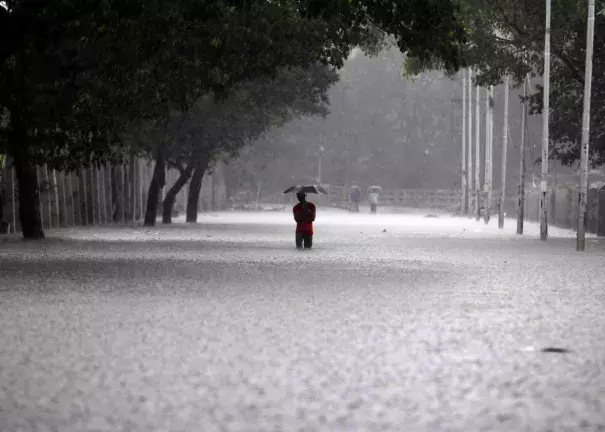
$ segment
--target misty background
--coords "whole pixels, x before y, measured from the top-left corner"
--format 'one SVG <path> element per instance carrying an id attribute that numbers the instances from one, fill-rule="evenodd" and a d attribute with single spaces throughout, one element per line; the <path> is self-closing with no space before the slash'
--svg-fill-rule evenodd
<path id="1" fill-rule="evenodd" d="M 228 196 L 236 190 L 257 190 L 259 185 L 264 194 L 280 193 L 285 185 L 317 181 L 321 153 L 321 180 L 323 184 L 343 186 L 357 184 L 363 187 L 376 184 L 385 188 L 404 189 L 457 189 L 461 187 L 462 86 L 460 77 L 452 79 L 441 72 L 429 72 L 409 80 L 403 73 L 404 57 L 396 47 L 389 47 L 371 58 L 356 48 L 339 73 L 340 80 L 329 89 L 329 112 L 325 118 L 318 116 L 299 118 L 267 132 L 254 144 L 243 149 L 238 158 L 228 163 L 224 170 Z M 511 87 L 509 99 L 509 138 L 506 195 L 515 195 L 518 186 L 520 167 L 521 100 L 522 88 Z M 540 172 L 539 158 L 541 145 L 542 123 L 541 115 L 529 115 L 526 129 L 527 163 L 526 167 L 528 188 L 539 182 Z M 493 167 L 494 189 L 499 189 L 501 174 L 503 108 L 503 85 L 494 87 L 494 144 Z M 577 167 L 564 167 L 559 161 L 551 160 L 549 170 L 553 182 L 561 184 L 570 180 Z M 485 90 L 481 89 L 480 113 L 480 141 L 485 141 Z M 481 180 L 483 184 L 483 165 L 485 146 L 481 144 Z M 473 117 L 475 112 L 475 88 L 473 88 Z M 475 138 L 475 127 L 473 122 L 473 143 Z"/>

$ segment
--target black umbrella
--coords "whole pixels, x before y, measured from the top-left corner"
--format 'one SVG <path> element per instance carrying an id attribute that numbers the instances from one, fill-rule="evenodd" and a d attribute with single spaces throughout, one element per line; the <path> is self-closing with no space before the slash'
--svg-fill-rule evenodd
<path id="1" fill-rule="evenodd" d="M 297 186 L 292 186 L 282 193 L 305 193 L 318 194 L 329 195 L 320 185 L 295 185 Z"/>

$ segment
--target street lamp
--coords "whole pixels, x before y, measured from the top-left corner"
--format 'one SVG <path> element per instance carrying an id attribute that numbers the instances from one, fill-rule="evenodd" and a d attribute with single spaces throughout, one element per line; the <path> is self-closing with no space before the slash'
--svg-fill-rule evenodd
<path id="1" fill-rule="evenodd" d="M 589 0 L 588 4 L 587 37 L 587 45 L 585 57 L 584 103 L 583 110 L 581 144 L 580 171 L 580 202 L 578 216 L 577 247 L 577 251 L 585 251 L 585 219 L 587 208 L 587 185 L 589 154 L 590 111 L 591 97 L 592 72 L 593 52 L 594 26 L 594 18 L 595 0 Z"/>
<path id="2" fill-rule="evenodd" d="M 543 118 L 542 146 L 541 175 L 540 192 L 541 196 L 540 203 L 540 239 L 543 241 L 547 240 L 548 235 L 547 202 L 546 204 L 547 194 L 548 162 L 549 162 L 549 113 L 550 101 L 549 97 L 550 87 L 550 42 L 551 20 L 551 0 L 546 0 L 545 36 L 544 53 L 543 92 Z"/>
<path id="3" fill-rule="evenodd" d="M 324 152 L 325 148 L 321 145 L 320 144 L 318 151 L 318 170 L 317 181 L 319 185 L 321 185 L 322 169 L 322 153 Z"/>

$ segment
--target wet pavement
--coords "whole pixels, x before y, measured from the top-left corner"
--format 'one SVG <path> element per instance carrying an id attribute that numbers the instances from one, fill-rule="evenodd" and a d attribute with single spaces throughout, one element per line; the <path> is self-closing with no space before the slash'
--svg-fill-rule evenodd
<path id="1" fill-rule="evenodd" d="M 552 228 L 548 243 L 537 241 L 538 228 L 530 223 L 526 237 L 515 236 L 512 220 L 503 231 L 473 221 L 448 217 L 426 218 L 421 214 L 359 215 L 319 213 L 314 250 L 296 251 L 289 213 L 202 215 L 198 225 L 179 224 L 151 229 L 133 227 L 54 230 L 46 241 L 33 244 L 10 239 L 0 245 L 0 431 L 8 431 L 450 431 L 605 431 L 605 244 L 589 238 L 587 254 L 575 253 L 572 233 Z"/>

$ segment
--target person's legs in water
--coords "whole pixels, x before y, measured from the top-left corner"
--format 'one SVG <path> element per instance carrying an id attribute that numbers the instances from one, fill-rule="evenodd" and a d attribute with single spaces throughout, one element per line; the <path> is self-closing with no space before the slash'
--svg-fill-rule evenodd
<path id="1" fill-rule="evenodd" d="M 302 249 L 303 247 L 304 235 L 300 233 L 296 233 L 295 242 L 296 240 L 296 248 L 298 249 Z"/>
<path id="2" fill-rule="evenodd" d="M 306 234 L 303 236 L 304 244 L 304 248 L 306 249 L 310 249 L 312 248 L 313 236 L 312 234 Z"/>
<path id="3" fill-rule="evenodd" d="M 376 204 L 371 204 L 371 213 L 374 214 L 376 213 L 376 206 L 377 208 Z"/>

